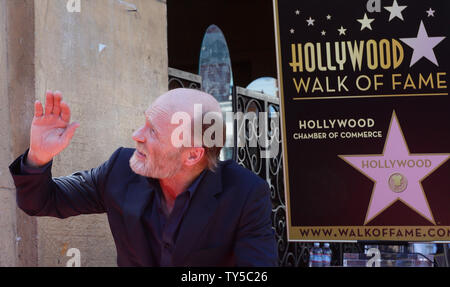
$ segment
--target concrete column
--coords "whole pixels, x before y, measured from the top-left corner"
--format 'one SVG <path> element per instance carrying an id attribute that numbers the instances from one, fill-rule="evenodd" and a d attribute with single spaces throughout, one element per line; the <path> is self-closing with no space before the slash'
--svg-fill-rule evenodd
<path id="1" fill-rule="evenodd" d="M 11 133 L 9 105 L 8 97 L 7 60 L 7 47 L 6 42 L 7 36 L 5 32 L 0 32 L 0 122 L 0 162 L 2 163 L 0 166 L 0 251 L 0 266 L 16 266 L 16 251 L 15 240 L 16 236 L 15 199 L 13 184 L 8 171 L 8 163 L 12 160 L 11 147 Z M 7 23 L 7 13 L 6 9 L 0 9 L 0 31 L 6 31 Z M 0 7 L 6 7 L 6 0 L 0 0 Z"/>
<path id="2" fill-rule="evenodd" d="M 167 37 L 166 4 L 156 0 L 119 1 L 115 0 L 81 0 L 80 12 L 68 12 L 66 0 L 0 0 L 8 8 L 0 11 L 0 59 L 8 62 L 8 66 L 0 65 L 0 96 L 2 101 L 0 119 L 8 123 L 0 128 L 1 141 L 0 158 L 5 165 L 28 148 L 29 132 L 35 98 L 44 101 L 45 90 L 60 90 L 72 110 L 72 119 L 81 123 L 70 146 L 54 159 L 53 176 L 67 175 L 78 170 L 93 168 L 105 161 L 120 146 L 133 147 L 132 132 L 144 122 L 143 112 L 156 97 L 167 90 Z M 65 266 L 69 258 L 66 253 L 69 248 L 79 248 L 81 255 L 81 266 L 116 266 L 116 252 L 106 215 L 84 215 L 63 220 L 51 218 L 31 218 L 16 209 L 13 184 L 3 164 L 0 170 L 0 212 L 6 216 L 0 216 L 0 246 L 8 255 L 0 255 L 0 265 L 49 266 Z"/>
<path id="3" fill-rule="evenodd" d="M 1 124 L 1 144 L 0 157 L 2 164 L 0 170 L 0 243 L 1 247 L 0 266 L 33 266 L 37 265 L 36 232 L 36 219 L 28 217 L 17 208 L 15 198 L 15 189 L 7 168 L 13 159 L 27 148 L 29 140 L 29 132 L 32 116 L 29 111 L 33 108 L 35 83 L 34 56 L 34 2 L 29 0 L 14 1 L 10 0 L 1 0 L 0 20 L 1 32 L 0 56 L 1 60 L 0 69 L 1 105 L 0 110 Z"/>

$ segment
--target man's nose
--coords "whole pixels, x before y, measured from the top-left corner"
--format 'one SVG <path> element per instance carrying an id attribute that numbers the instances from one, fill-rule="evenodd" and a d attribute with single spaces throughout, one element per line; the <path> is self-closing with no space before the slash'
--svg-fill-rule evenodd
<path id="1" fill-rule="evenodd" d="M 145 142 L 145 138 L 143 134 L 144 127 L 142 127 L 140 128 L 134 132 L 132 136 L 133 140 L 135 140 L 137 142 L 143 143 Z"/>

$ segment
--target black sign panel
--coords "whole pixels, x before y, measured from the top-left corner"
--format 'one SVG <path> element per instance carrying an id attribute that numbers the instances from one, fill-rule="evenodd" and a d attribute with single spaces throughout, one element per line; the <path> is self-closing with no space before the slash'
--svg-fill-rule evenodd
<path id="1" fill-rule="evenodd" d="M 450 38 L 449 31 L 450 1 L 442 0 L 417 1 L 395 0 L 348 0 L 344 1 L 324 0 L 306 1 L 274 0 L 282 121 L 282 126 L 288 233 L 289 240 L 306 241 L 383 240 L 408 241 L 450 241 L 450 98 L 448 94 Z"/>

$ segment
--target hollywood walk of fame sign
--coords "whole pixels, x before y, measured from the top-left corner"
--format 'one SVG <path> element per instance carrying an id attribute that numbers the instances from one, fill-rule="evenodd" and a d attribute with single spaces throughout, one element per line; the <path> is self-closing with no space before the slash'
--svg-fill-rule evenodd
<path id="1" fill-rule="evenodd" d="M 446 0 L 413 1 L 399 0 L 379 0 L 379 12 L 369 6 L 375 1 L 348 0 L 344 2 L 331 0 L 304 1 L 274 0 L 275 23 L 279 84 L 280 90 L 288 240 L 294 241 L 450 241 L 450 98 L 448 91 L 449 54 L 450 46 L 448 18 L 450 14 L 450 6 Z"/>

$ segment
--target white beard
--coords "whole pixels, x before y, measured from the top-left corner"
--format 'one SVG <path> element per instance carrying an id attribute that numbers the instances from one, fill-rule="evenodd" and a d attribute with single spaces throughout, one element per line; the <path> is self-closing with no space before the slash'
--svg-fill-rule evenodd
<path id="1" fill-rule="evenodd" d="M 130 167 L 132 170 L 134 172 L 139 175 L 141 175 L 147 177 L 150 172 L 147 167 L 145 162 L 144 162 L 140 160 L 133 154 L 129 161 Z"/>
<path id="2" fill-rule="evenodd" d="M 130 167 L 132 171 L 141 176 L 154 178 L 159 179 L 164 178 L 168 178 L 173 176 L 180 171 L 181 167 L 181 163 L 177 162 L 173 162 L 176 164 L 170 164 L 173 163 L 165 161 L 163 166 L 162 164 L 158 166 L 156 162 L 150 162 L 150 160 L 143 161 L 138 159 L 134 153 L 129 161 Z"/>

